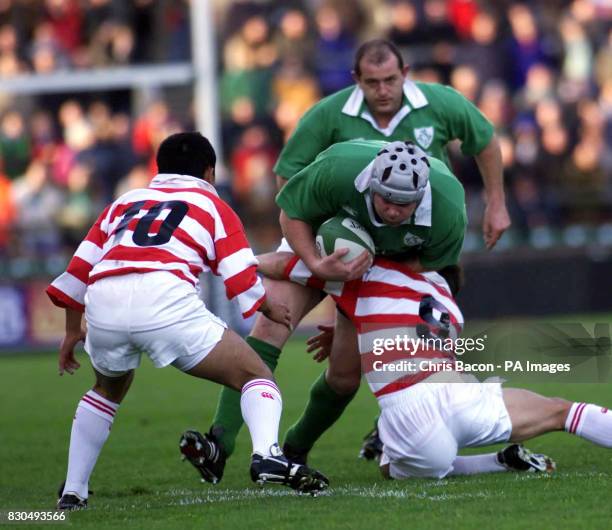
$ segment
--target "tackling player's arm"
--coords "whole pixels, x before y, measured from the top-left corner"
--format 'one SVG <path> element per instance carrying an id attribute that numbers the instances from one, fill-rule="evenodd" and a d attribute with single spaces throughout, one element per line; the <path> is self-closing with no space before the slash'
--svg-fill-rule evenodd
<path id="1" fill-rule="evenodd" d="M 289 264 L 292 259 L 295 259 L 295 255 L 288 252 L 270 252 L 257 256 L 258 263 L 257 270 L 258 272 L 268 278 L 279 281 L 287 279 L 286 271 Z"/>

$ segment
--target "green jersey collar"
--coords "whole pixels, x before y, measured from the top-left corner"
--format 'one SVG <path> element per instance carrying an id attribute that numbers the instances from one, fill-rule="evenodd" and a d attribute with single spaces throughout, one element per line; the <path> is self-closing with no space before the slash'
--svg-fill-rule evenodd
<path id="1" fill-rule="evenodd" d="M 368 190 L 371 178 L 374 161 L 372 161 L 360 172 L 355 179 L 354 184 L 357 191 L 363 194 L 365 200 L 370 220 L 374 226 L 379 227 L 387 226 L 385 224 L 378 221 L 376 217 L 371 199 L 370 193 L 363 193 Z M 431 227 L 432 207 L 432 195 L 431 184 L 429 181 L 426 187 L 424 196 L 412 217 L 403 222 L 402 225 L 406 225 L 410 224 L 422 226 Z"/>
<path id="2" fill-rule="evenodd" d="M 417 109 L 428 105 L 428 101 L 423 93 L 414 82 L 406 79 L 403 86 L 404 98 L 404 104 L 394 116 L 387 127 L 383 129 L 379 127 L 364 101 L 364 95 L 362 90 L 357 84 L 342 109 L 342 113 L 355 117 L 360 117 L 368 122 L 378 131 L 386 137 L 391 136 L 396 128 L 406 115 L 410 113 L 412 109 Z"/>

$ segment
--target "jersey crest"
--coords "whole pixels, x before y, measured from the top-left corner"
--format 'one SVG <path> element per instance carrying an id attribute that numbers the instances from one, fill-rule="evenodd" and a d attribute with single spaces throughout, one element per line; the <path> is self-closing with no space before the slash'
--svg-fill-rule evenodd
<path id="1" fill-rule="evenodd" d="M 416 141 L 425 149 L 429 148 L 431 146 L 434 136 L 434 128 L 435 127 L 431 126 L 426 127 L 414 128 L 414 133 Z"/>
<path id="2" fill-rule="evenodd" d="M 409 232 L 407 232 L 403 240 L 405 245 L 409 247 L 413 247 L 420 246 L 424 241 L 425 240 Z"/>

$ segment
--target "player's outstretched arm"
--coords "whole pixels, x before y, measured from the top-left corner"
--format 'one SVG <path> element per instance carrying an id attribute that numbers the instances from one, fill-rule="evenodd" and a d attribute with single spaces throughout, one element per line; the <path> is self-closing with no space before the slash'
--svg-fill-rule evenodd
<path id="1" fill-rule="evenodd" d="M 258 272 L 270 279 L 277 280 L 286 280 L 285 271 L 290 261 L 295 255 L 289 252 L 271 252 L 263 254 L 257 256 L 258 263 L 257 268 Z"/>
<path id="2" fill-rule="evenodd" d="M 66 332 L 60 346 L 58 366 L 59 364 L 59 376 L 66 372 L 73 374 L 80 366 L 74 355 L 74 349 L 78 342 L 83 341 L 86 333 L 82 326 L 82 313 L 72 308 L 65 308 Z"/>

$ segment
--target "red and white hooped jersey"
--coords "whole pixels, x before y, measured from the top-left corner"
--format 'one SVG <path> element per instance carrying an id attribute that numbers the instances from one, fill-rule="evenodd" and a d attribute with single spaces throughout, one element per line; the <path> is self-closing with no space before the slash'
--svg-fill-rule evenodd
<path id="1" fill-rule="evenodd" d="M 241 222 L 237 215 L 217 194 L 213 186 L 196 177 L 172 174 L 158 174 L 147 187 L 128 192 L 106 207 L 77 249 L 65 272 L 53 281 L 47 289 L 47 293 L 55 305 L 83 311 L 86 286 L 104 277 L 124 274 L 166 271 L 199 289 L 199 274 L 209 270 L 223 278 L 228 299 L 237 298 L 244 319 L 254 313 L 266 298 L 263 285 L 256 273 L 257 261 L 250 247 Z"/>
<path id="2" fill-rule="evenodd" d="M 293 282 L 323 290 L 334 298 L 338 307 L 357 327 L 362 370 L 373 393 L 379 397 L 407 388 L 440 371 L 441 365 L 450 370 L 454 365 L 455 355 L 452 349 L 438 346 L 451 344 L 463 328 L 463 316 L 455 301 L 445 280 L 436 272 L 416 273 L 399 263 L 379 257 L 375 258 L 373 265 L 362 278 L 348 282 L 322 281 L 314 277 L 304 263 L 296 256 L 290 260 L 285 270 L 285 277 Z M 430 337 L 431 341 L 423 342 L 425 337 Z"/>

